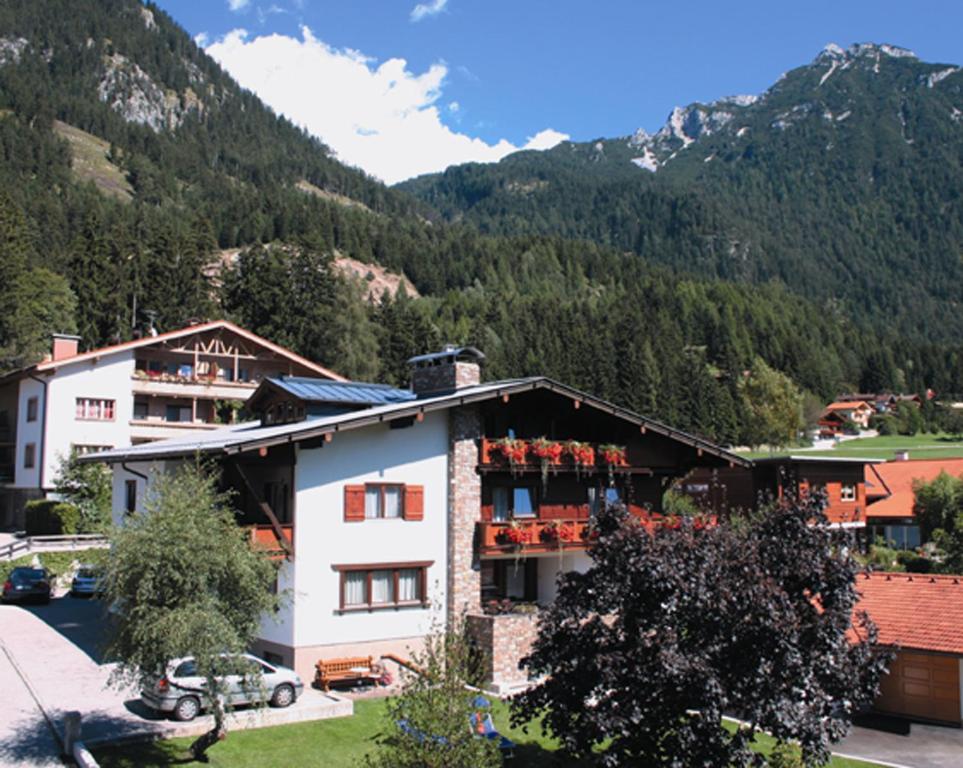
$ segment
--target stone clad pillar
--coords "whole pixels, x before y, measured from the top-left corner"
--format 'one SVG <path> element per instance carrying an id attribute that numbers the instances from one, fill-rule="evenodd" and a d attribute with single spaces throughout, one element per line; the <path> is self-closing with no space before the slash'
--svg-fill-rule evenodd
<path id="1" fill-rule="evenodd" d="M 452 620 L 464 613 L 480 610 L 480 570 L 475 566 L 474 542 L 476 525 L 480 519 L 481 503 L 481 478 L 477 471 L 482 422 L 478 406 L 462 406 L 451 409 L 450 422 L 448 538 L 448 619 Z"/>

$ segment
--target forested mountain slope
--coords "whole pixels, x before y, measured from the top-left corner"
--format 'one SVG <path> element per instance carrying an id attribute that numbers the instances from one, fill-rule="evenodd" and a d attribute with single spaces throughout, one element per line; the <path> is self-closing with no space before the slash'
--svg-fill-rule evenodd
<path id="1" fill-rule="evenodd" d="M 548 233 L 596 241 L 699 274 L 749 282 L 776 280 L 826 306 L 840 306 L 846 315 L 925 339 L 958 339 L 963 328 L 963 259 L 963 71 L 953 65 L 924 63 L 908 52 L 888 45 L 857 45 L 846 50 L 829 45 L 812 63 L 789 72 L 759 97 L 734 97 L 674 110 L 661 131 L 581 144 L 563 143 L 548 153 L 520 152 L 494 165 L 465 165 L 399 185 L 431 204 L 442 219 L 469 222 L 491 234 Z"/>
<path id="2" fill-rule="evenodd" d="M 565 146 L 544 155 L 521 154 L 491 168 L 453 169 L 450 175 L 486 179 L 465 205 L 465 189 L 419 200 L 342 165 L 328 150 L 241 89 L 161 9 L 132 0 L 5 0 L 0 12 L 0 372 L 39 359 L 51 331 L 79 331 L 85 349 L 131 337 L 153 319 L 162 331 L 198 318 L 224 316 L 349 376 L 404 383 L 406 358 L 447 341 L 478 344 L 488 355 L 488 378 L 543 373 L 723 442 L 746 439 L 753 424 L 739 393 L 744 371 L 763 360 L 821 399 L 847 387 L 963 390 L 963 358 L 955 346 L 896 335 L 893 328 L 868 325 L 843 302 L 815 301 L 778 283 L 778 271 L 753 264 L 769 246 L 757 231 L 740 233 L 755 205 L 731 200 L 723 206 L 708 193 L 707 168 L 753 166 L 765 150 L 700 165 L 689 160 L 698 141 L 672 159 L 673 138 Z M 368 303 L 364 286 L 341 277 L 331 265 L 335 255 L 405 273 L 421 295 Z M 909 209 L 895 228 L 911 230 L 918 239 L 952 238 L 958 200 L 944 204 L 945 230 L 939 234 Z M 661 164 L 655 175 L 630 162 L 647 151 Z M 500 195 L 524 208 L 483 213 Z M 434 205 L 460 221 L 428 220 Z M 497 178 L 515 166 L 523 170 L 504 185 Z M 908 294 L 922 281 L 899 276 Z M 948 274 L 944 286 L 949 302 L 957 289 Z M 768 200 L 768 188 L 756 179 L 758 200 Z M 744 271 L 704 267 L 742 262 Z M 955 86 L 952 74 L 932 89 Z M 240 255 L 226 264 L 225 248 Z M 955 166 L 941 155 L 948 177 Z M 937 200 L 954 189 L 950 178 Z M 773 174 L 764 184 L 786 184 Z M 554 193 L 542 201 L 543 185 Z"/>

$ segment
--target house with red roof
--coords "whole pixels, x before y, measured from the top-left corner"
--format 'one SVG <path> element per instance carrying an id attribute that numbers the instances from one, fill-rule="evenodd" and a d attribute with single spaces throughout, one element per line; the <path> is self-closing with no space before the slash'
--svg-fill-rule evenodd
<path id="1" fill-rule="evenodd" d="M 896 652 L 888 673 L 881 682 L 881 692 L 873 707 L 881 712 L 914 719 L 963 725 L 961 686 L 963 679 L 963 576 L 893 573 L 864 573 L 857 578 L 857 590 L 861 596 L 855 610 L 866 612 L 878 628 L 880 643 Z"/>
<path id="2" fill-rule="evenodd" d="M 913 549 L 921 545 L 919 528 L 913 511 L 915 498 L 913 487 L 916 481 L 931 482 L 943 471 L 954 477 L 963 476 L 963 458 L 911 460 L 907 458 L 883 463 L 867 464 L 865 470 L 865 481 L 867 502 L 866 521 L 869 542 L 879 537 L 897 548 Z"/>
<path id="3" fill-rule="evenodd" d="M 831 403 L 824 409 L 822 418 L 826 418 L 829 414 L 834 414 L 842 418 L 844 422 L 849 421 L 854 423 L 863 429 L 867 429 L 869 425 L 869 420 L 876 412 L 874 407 L 868 402 L 861 400 L 856 401 L 836 401 Z"/>
<path id="4" fill-rule="evenodd" d="M 31 499 L 44 497 L 53 487 L 60 459 L 74 450 L 82 454 L 214 429 L 231 420 L 238 407 L 252 395 L 262 380 L 270 376 L 299 375 L 343 382 L 343 377 L 226 320 L 215 320 L 102 348 L 81 351 L 79 336 L 54 335 L 48 359 L 0 377 L 0 528 L 23 527 L 22 506 Z"/>

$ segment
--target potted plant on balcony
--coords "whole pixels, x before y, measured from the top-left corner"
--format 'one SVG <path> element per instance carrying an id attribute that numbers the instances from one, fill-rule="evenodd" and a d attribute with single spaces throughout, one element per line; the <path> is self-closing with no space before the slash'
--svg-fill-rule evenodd
<path id="1" fill-rule="evenodd" d="M 560 547 L 565 543 L 570 543 L 576 540 L 576 528 L 574 524 L 561 521 L 550 521 L 542 528 L 541 537 L 545 542 L 557 543 Z"/>
<path id="2" fill-rule="evenodd" d="M 584 472 L 590 472 L 595 465 L 595 451 L 591 444 L 574 440 L 570 440 L 564 444 L 564 451 L 572 458 L 578 477 Z"/>
<path id="3" fill-rule="evenodd" d="M 614 474 L 617 467 L 625 467 L 628 465 L 626 447 L 613 444 L 604 444 L 599 447 L 599 451 L 608 468 L 608 471 L 610 484 L 614 484 Z"/>
<path id="4" fill-rule="evenodd" d="M 540 461 L 543 490 L 547 485 L 548 474 L 550 468 L 554 468 L 556 472 L 564 449 L 560 442 L 547 439 L 543 436 L 533 440 L 530 446 L 530 450 Z"/>
<path id="5" fill-rule="evenodd" d="M 529 446 L 525 440 L 506 437 L 499 440 L 495 441 L 494 446 L 509 462 L 513 476 L 525 464 Z"/>
<path id="6" fill-rule="evenodd" d="M 516 520 L 512 520 L 498 535 L 499 540 L 510 545 L 517 550 L 522 548 L 526 544 L 531 544 L 533 537 L 533 526 L 529 524 L 522 524 Z"/>

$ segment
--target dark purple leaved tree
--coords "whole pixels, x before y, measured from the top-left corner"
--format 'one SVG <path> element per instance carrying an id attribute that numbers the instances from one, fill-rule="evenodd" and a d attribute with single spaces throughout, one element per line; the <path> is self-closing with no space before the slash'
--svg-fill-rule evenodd
<path id="1" fill-rule="evenodd" d="M 759 514 L 707 528 L 697 528 L 691 521 L 650 534 L 622 509 L 608 508 L 599 519 L 600 536 L 589 552 L 594 564 L 586 573 L 562 576 L 556 601 L 543 616 L 536 644 L 524 664 L 543 681 L 513 700 L 513 720 L 520 724 L 544 715 L 544 725 L 560 740 L 563 750 L 578 758 L 595 755 L 603 765 L 688 766 L 765 765 L 764 759 L 749 748 L 755 731 L 766 730 L 781 742 L 799 741 L 806 765 L 823 764 L 829 757 L 829 745 L 845 735 L 854 713 L 874 699 L 887 659 L 875 646 L 875 630 L 864 616 L 853 622 L 858 564 L 852 556 L 848 534 L 824 525 L 823 500 L 815 497 L 803 501 L 783 500 Z M 724 713 L 736 716 L 749 724 L 732 733 L 721 727 Z"/>

